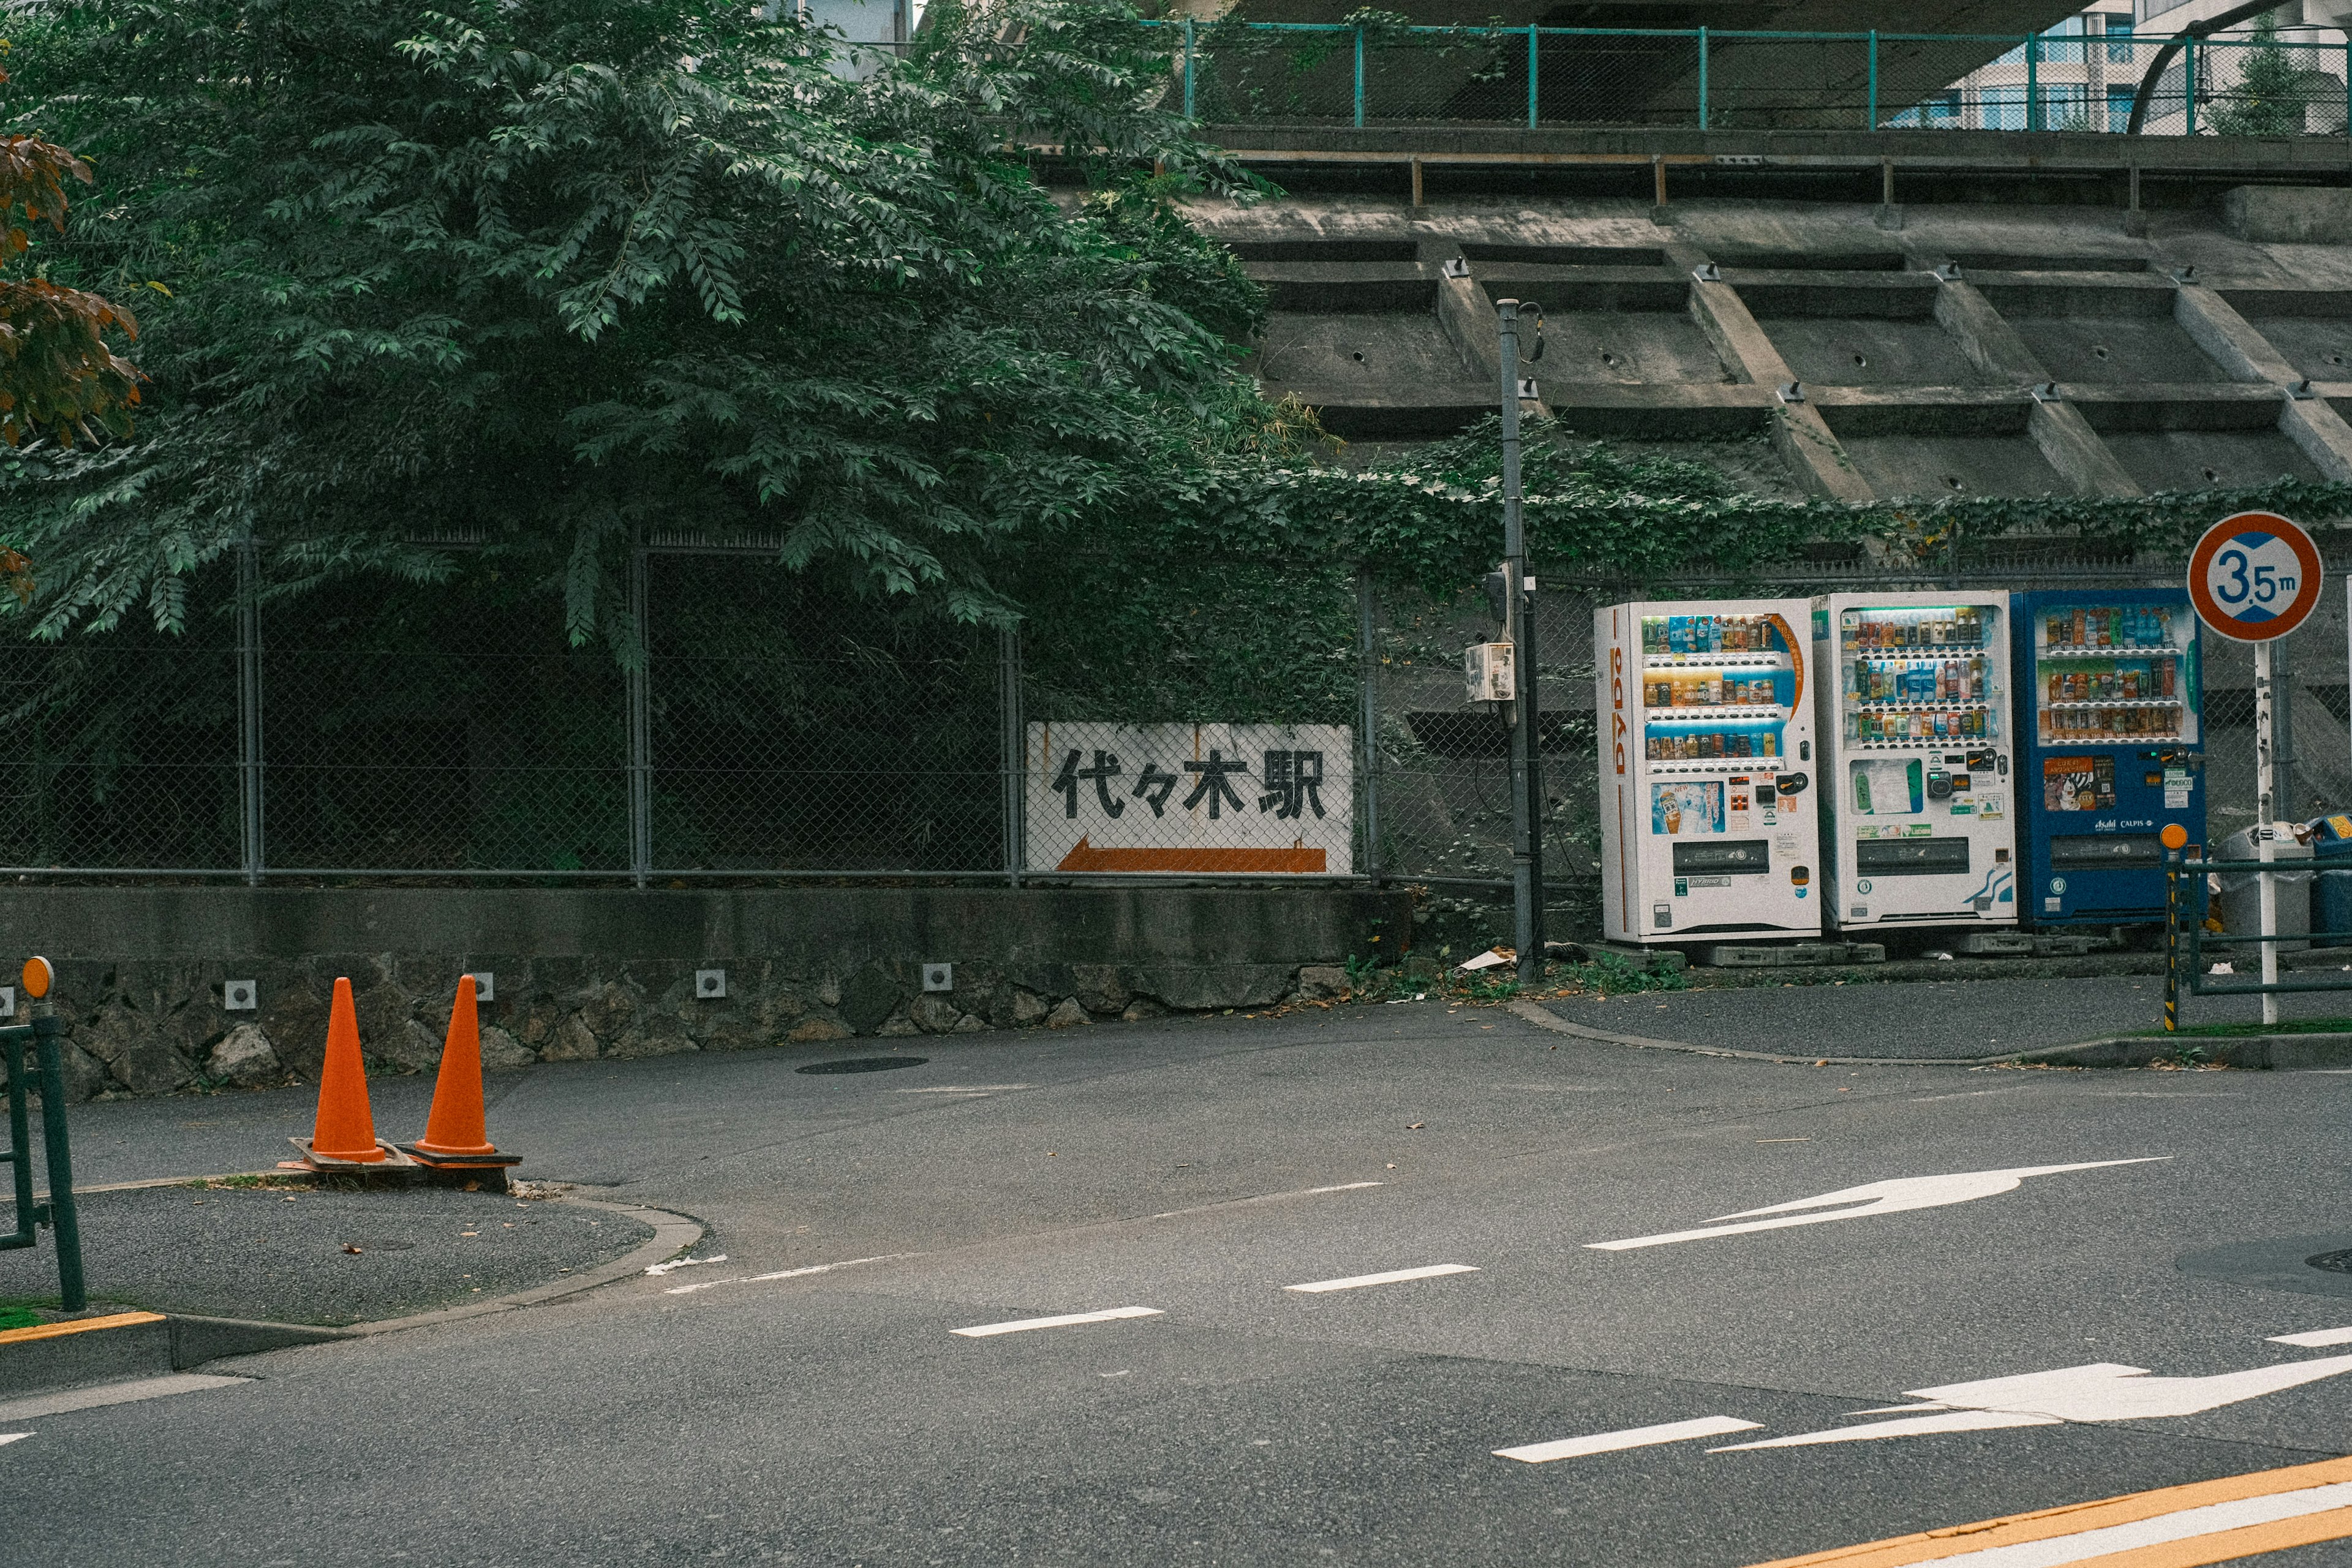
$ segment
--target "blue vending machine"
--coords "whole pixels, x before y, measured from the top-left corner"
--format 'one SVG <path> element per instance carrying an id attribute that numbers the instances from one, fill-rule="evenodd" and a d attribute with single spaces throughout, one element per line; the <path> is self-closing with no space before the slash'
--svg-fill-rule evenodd
<path id="1" fill-rule="evenodd" d="M 2201 769 L 2199 624 L 2185 590 L 2148 588 L 2105 591 L 2039 591 L 2011 596 L 2021 775 L 2017 781 L 2025 839 L 2020 914 L 2030 926 L 2160 922 L 2167 900 L 2159 832 L 2170 823 L 2186 828 L 2192 858 L 2206 842 L 2206 809 Z"/>

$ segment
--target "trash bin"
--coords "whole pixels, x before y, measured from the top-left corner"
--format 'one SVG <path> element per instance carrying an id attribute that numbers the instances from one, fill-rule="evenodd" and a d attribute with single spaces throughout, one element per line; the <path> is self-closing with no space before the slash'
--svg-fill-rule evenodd
<path id="1" fill-rule="evenodd" d="M 2273 859 L 2283 869 L 2273 874 L 2276 886 L 2276 935 L 2305 939 L 2310 931 L 2313 847 L 2297 840 L 2295 823 L 2274 823 Z M 2226 934 L 2231 937 L 2257 936 L 2261 932 L 2259 873 L 2252 871 L 2221 872 L 2221 914 Z M 2252 861 L 2260 857 L 2254 837 L 2257 828 L 2250 826 L 2234 834 L 2223 844 L 2221 858 L 2226 861 Z M 2300 951 L 2312 945 L 2306 939 L 2267 943 L 2278 952 Z M 2258 958 L 2264 944 L 2255 943 L 2246 947 L 2247 955 Z"/>
<path id="2" fill-rule="evenodd" d="M 2313 910 L 2322 946 L 2352 946 L 2352 815 L 2333 815 L 2315 819 L 2305 826 L 2315 858 L 2319 862 Z M 2328 868 L 2331 861 L 2339 868 Z"/>

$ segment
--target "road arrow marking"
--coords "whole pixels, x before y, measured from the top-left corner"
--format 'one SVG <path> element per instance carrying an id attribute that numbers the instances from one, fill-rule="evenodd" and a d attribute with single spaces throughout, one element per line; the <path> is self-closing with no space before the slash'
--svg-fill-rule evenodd
<path id="1" fill-rule="evenodd" d="M 1479 1271 L 1475 1267 L 1457 1264 L 1440 1264 L 1283 1287 L 1286 1291 L 1302 1293 L 1322 1293 Z"/>
<path id="2" fill-rule="evenodd" d="M 1962 1525 L 1758 1564 L 1754 1568 L 1905 1568 L 1931 1562 L 1956 1568 L 2055 1568 L 2095 1561 L 2104 1568 L 2192 1568 L 2352 1536 L 2352 1459 L 2339 1458 Z"/>
<path id="3" fill-rule="evenodd" d="M 2352 1326 L 2334 1329 L 2313 1331 L 2271 1337 L 2270 1342 L 2273 1342 L 2308 1348 L 2315 1348 L 2352 1342 Z"/>
<path id="4" fill-rule="evenodd" d="M 1496 1456 L 1534 1465 L 1565 1458 L 1661 1445 L 1758 1428 L 1760 1424 L 1734 1418 L 1716 1416 L 1596 1434 L 1491 1451 Z"/>
<path id="5" fill-rule="evenodd" d="M 31 1436 L 33 1433 L 26 1432 L 17 1433 L 0 1433 L 0 1447 Z"/>
<path id="6" fill-rule="evenodd" d="M 2167 1156 L 2017 1168 L 1888 1180 L 1723 1216 L 1697 1228 L 1622 1240 L 1585 1244 L 1589 1249 L 1620 1251 L 1961 1204 L 2012 1191 L 2029 1177 L 2166 1160 Z M 1837 1205 L 1857 1205 L 1831 1213 L 1805 1212 Z"/>
<path id="7" fill-rule="evenodd" d="M 2198 1414 L 2352 1371 L 2352 1356 L 2341 1356 L 2201 1377 L 2151 1377 L 2145 1369 L 2113 1363 L 2097 1363 L 1906 1392 L 1927 1403 L 1912 1409 L 1936 1412 L 1721 1447 L 1709 1452 L 1804 1447 L 1936 1434 L 2069 1423 L 2102 1423 L 2158 1419 Z"/>
<path id="8" fill-rule="evenodd" d="M 979 1338 L 1034 1330 L 1145 1317 L 1162 1314 L 1162 1310 L 1138 1306 L 1130 1306 L 1087 1312 L 1014 1321 L 992 1324 L 956 1329 L 950 1331 L 960 1336 Z"/>

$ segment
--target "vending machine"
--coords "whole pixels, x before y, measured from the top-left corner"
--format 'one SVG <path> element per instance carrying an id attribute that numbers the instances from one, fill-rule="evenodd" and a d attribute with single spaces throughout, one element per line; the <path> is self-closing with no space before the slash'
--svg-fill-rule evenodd
<path id="1" fill-rule="evenodd" d="M 1831 929 L 1851 935 L 1894 928 L 2007 926 L 2017 921 L 2013 790 L 2014 743 L 2009 732 L 2010 651 L 2008 593 L 1834 594 L 1811 601 L 1822 763 L 1820 805 L 1825 879 L 1824 917 Z"/>
<path id="2" fill-rule="evenodd" d="M 2012 595 L 2014 658 L 2026 677 L 2018 710 L 2027 881 L 2021 896 L 2025 919 L 2036 926 L 2133 923 L 2164 919 L 2167 895 L 2159 833 L 2178 822 L 2194 847 L 2206 842 L 2206 807 L 2200 771 L 2200 629 L 2185 589 L 2150 588 L 2102 592 L 2040 591 Z"/>
<path id="3" fill-rule="evenodd" d="M 1817 828 L 1809 790 L 1813 764 L 1812 706 L 1804 636 L 1806 600 L 1624 603 L 1595 613 L 1597 703 L 1603 736 L 1601 767 L 1604 930 L 1611 940 L 1655 943 L 1728 935 L 1810 937 L 1822 929 L 1815 883 Z"/>

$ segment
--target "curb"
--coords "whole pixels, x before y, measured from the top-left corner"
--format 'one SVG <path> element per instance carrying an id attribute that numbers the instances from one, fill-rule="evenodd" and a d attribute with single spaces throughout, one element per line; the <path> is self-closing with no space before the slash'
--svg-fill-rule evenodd
<path id="1" fill-rule="evenodd" d="M 1507 1011 L 1541 1029 L 1598 1043 L 1787 1065 L 1922 1067 L 2034 1064 L 2086 1068 L 2140 1068 L 2177 1059 L 2184 1045 L 2202 1047 L 2210 1065 L 2264 1070 L 2305 1070 L 2352 1066 L 2352 1033 L 2222 1037 L 2143 1035 L 2109 1037 L 2084 1042 L 1986 1056 L 1927 1058 L 1881 1058 L 1773 1054 L 1621 1034 L 1569 1022 L 1534 1001 L 1516 1000 L 1505 1005 Z"/>
<path id="2" fill-rule="evenodd" d="M 619 1258 L 576 1275 L 493 1300 L 395 1319 L 352 1324 L 338 1332 L 346 1337 L 367 1336 L 450 1322 L 545 1304 L 612 1283 L 694 1247 L 708 1232 L 699 1220 L 650 1206 L 609 1201 L 560 1196 L 551 1201 L 603 1209 L 653 1224 L 655 1237 Z"/>
<path id="3" fill-rule="evenodd" d="M 2319 1070 L 2352 1067 L 2352 1033 L 2312 1033 L 2224 1037 L 2145 1035 L 2112 1037 L 2029 1054 L 2035 1059 L 2064 1060 L 2066 1064 L 2088 1067 L 2138 1067 L 2177 1059 L 2184 1048 L 2202 1049 L 2206 1064 L 2257 1070 Z"/>
<path id="4" fill-rule="evenodd" d="M 1615 1033 L 1571 1023 L 1533 1001 L 1516 1000 L 1506 1004 L 1507 1010 L 1536 1026 L 1576 1038 L 1626 1047 L 1779 1064 L 1809 1066 L 1818 1062 L 1851 1066 L 1928 1067 L 1958 1065 L 1979 1066 L 2036 1059 L 2043 1052 L 2024 1052 L 1979 1057 L 1941 1058 L 1878 1058 L 1779 1054 L 1707 1046 Z M 2070 1046 L 2060 1050 L 2079 1049 Z"/>

